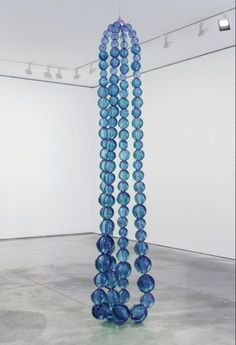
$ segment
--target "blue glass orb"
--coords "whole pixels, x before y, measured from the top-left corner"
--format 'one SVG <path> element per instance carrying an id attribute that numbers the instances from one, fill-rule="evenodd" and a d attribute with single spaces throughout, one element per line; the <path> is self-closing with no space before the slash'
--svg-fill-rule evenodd
<path id="1" fill-rule="evenodd" d="M 124 48 L 120 50 L 120 55 L 123 59 L 124 58 L 128 57 L 128 49 Z"/>
<path id="2" fill-rule="evenodd" d="M 140 141 L 143 137 L 143 131 L 140 129 L 136 129 L 132 132 L 132 136 L 135 140 L 139 140 Z"/>
<path id="3" fill-rule="evenodd" d="M 100 61 L 99 63 L 99 67 L 102 71 L 103 70 L 107 69 L 108 65 L 107 61 Z"/>
<path id="4" fill-rule="evenodd" d="M 115 47 L 113 47 L 110 52 L 110 55 L 115 58 L 119 56 L 119 49 L 118 49 Z"/>
<path id="5" fill-rule="evenodd" d="M 121 43 L 121 48 L 128 48 L 128 42 L 124 41 L 122 42 Z"/>
<path id="6" fill-rule="evenodd" d="M 105 287 L 107 280 L 107 275 L 106 273 L 102 273 L 100 272 L 95 276 L 94 281 L 95 285 L 98 287 Z"/>
<path id="7" fill-rule="evenodd" d="M 102 182 L 100 186 L 101 190 L 105 193 L 103 194 L 112 194 L 114 191 L 114 187 L 112 185 L 108 185 L 104 182 Z"/>
<path id="8" fill-rule="evenodd" d="M 146 197 L 144 193 L 137 193 L 135 196 L 135 202 L 138 204 L 142 204 L 146 201 Z"/>
<path id="9" fill-rule="evenodd" d="M 108 91 L 106 87 L 102 86 L 100 87 L 99 87 L 97 92 L 99 97 L 105 98 L 108 94 Z"/>
<path id="10" fill-rule="evenodd" d="M 108 137 L 108 130 L 106 128 L 102 128 L 99 130 L 99 134 L 100 138 L 105 139 Z"/>
<path id="11" fill-rule="evenodd" d="M 138 149 L 139 151 L 143 146 L 143 145 L 142 141 L 134 141 L 134 145 L 133 143 L 134 148 Z"/>
<path id="12" fill-rule="evenodd" d="M 106 109 L 101 109 L 100 112 L 101 117 L 103 118 L 107 118 L 108 116 L 108 110 Z"/>
<path id="13" fill-rule="evenodd" d="M 123 170 L 124 170 L 128 169 L 129 165 L 127 161 L 122 161 L 119 163 L 119 167 Z"/>
<path id="14" fill-rule="evenodd" d="M 140 70 L 141 66 L 141 65 L 138 61 L 134 61 L 131 65 L 131 69 L 134 71 L 136 71 Z"/>
<path id="15" fill-rule="evenodd" d="M 138 108 L 134 108 L 132 111 L 132 115 L 136 118 L 140 117 L 142 113 L 141 111 L 142 110 Z"/>
<path id="16" fill-rule="evenodd" d="M 110 106 L 108 110 L 108 112 L 109 116 L 114 117 L 116 117 L 119 113 L 119 108 L 116 106 Z"/>
<path id="17" fill-rule="evenodd" d="M 117 68 L 112 67 L 111 69 L 110 67 L 110 73 L 116 75 L 117 73 Z"/>
<path id="18" fill-rule="evenodd" d="M 108 89 L 109 95 L 114 96 L 116 96 L 119 92 L 119 88 L 116 84 L 112 85 L 114 84 L 110 85 Z"/>
<path id="19" fill-rule="evenodd" d="M 119 227 L 123 228 L 127 226 L 128 224 L 128 219 L 125 217 L 119 217 L 117 223 Z"/>
<path id="20" fill-rule="evenodd" d="M 137 255 L 145 255 L 148 251 L 148 245 L 144 242 L 137 242 L 134 247 L 134 250 Z"/>
<path id="21" fill-rule="evenodd" d="M 141 229 L 137 231 L 135 235 L 135 236 L 138 241 L 144 241 L 146 239 L 147 235 L 147 233 L 143 230 Z"/>
<path id="22" fill-rule="evenodd" d="M 140 53 L 141 49 L 139 45 L 135 44 L 133 46 L 132 44 L 131 50 L 133 54 L 137 54 Z"/>
<path id="23" fill-rule="evenodd" d="M 118 97 L 114 96 L 113 96 L 109 98 L 109 101 L 110 105 L 115 106 L 117 105 L 119 100 Z"/>
<path id="24" fill-rule="evenodd" d="M 128 126 L 129 125 L 129 121 L 125 118 L 121 118 L 118 123 L 120 128 L 122 129 L 126 129 Z"/>
<path id="25" fill-rule="evenodd" d="M 102 143 L 102 146 L 110 151 L 114 151 L 117 145 L 115 141 L 116 140 L 112 140 L 110 139 L 108 140 L 104 143 Z"/>
<path id="26" fill-rule="evenodd" d="M 133 155 L 136 160 L 142 160 L 144 157 L 145 156 L 144 151 L 140 150 L 135 150 L 135 151 Z"/>
<path id="27" fill-rule="evenodd" d="M 106 208 L 104 207 L 100 210 L 100 214 L 103 218 L 107 219 L 111 219 L 112 218 L 114 214 L 114 210 L 110 207 Z"/>
<path id="28" fill-rule="evenodd" d="M 111 36 L 112 40 L 115 41 L 113 40 L 118 40 L 119 38 L 119 37 L 118 33 L 113 33 Z"/>
<path id="29" fill-rule="evenodd" d="M 132 122 L 132 126 L 139 129 L 143 126 L 143 120 L 140 118 L 134 118 Z"/>
<path id="30" fill-rule="evenodd" d="M 127 89 L 129 85 L 127 81 L 126 80 L 122 80 L 120 84 L 121 89 Z"/>
<path id="31" fill-rule="evenodd" d="M 119 147 L 122 149 L 126 149 L 128 146 L 128 142 L 125 140 L 121 140 L 119 143 Z"/>
<path id="32" fill-rule="evenodd" d="M 154 305 L 155 301 L 155 300 L 154 296 L 150 293 L 145 293 L 140 299 L 140 303 L 146 307 L 147 308 L 152 307 Z"/>
<path id="33" fill-rule="evenodd" d="M 130 114 L 129 113 L 128 109 L 122 109 L 120 112 L 121 117 L 126 117 Z"/>
<path id="34" fill-rule="evenodd" d="M 142 94 L 142 89 L 140 88 L 134 88 L 133 93 L 134 96 L 136 97 L 140 97 Z"/>
<path id="35" fill-rule="evenodd" d="M 119 178 L 122 180 L 128 180 L 129 176 L 129 172 L 126 170 L 121 170 L 119 174 Z"/>
<path id="36" fill-rule="evenodd" d="M 116 267 L 116 272 L 119 279 L 123 278 L 127 278 L 131 273 L 131 265 L 127 262 L 119 262 Z"/>
<path id="37" fill-rule="evenodd" d="M 132 30 L 129 31 L 129 35 L 131 38 L 136 36 L 136 31 L 132 29 Z"/>
<path id="38" fill-rule="evenodd" d="M 107 85 L 108 83 L 108 79 L 105 77 L 103 77 L 99 79 L 99 85 L 103 87 Z"/>
<path id="39" fill-rule="evenodd" d="M 127 74 L 129 70 L 129 66 L 126 64 L 122 64 L 120 67 L 120 72 L 123 74 Z"/>
<path id="40" fill-rule="evenodd" d="M 143 100 L 139 97 L 135 97 L 132 101 L 132 105 L 136 108 L 140 108 L 143 104 Z"/>
<path id="41" fill-rule="evenodd" d="M 124 206 L 121 206 L 118 211 L 118 213 L 121 217 L 125 217 L 129 214 L 129 210 L 128 207 Z"/>
<path id="42" fill-rule="evenodd" d="M 102 234 L 108 235 L 112 235 L 112 234 L 114 230 L 114 222 L 110 219 L 106 219 L 102 221 L 100 225 L 100 230 Z"/>
<path id="43" fill-rule="evenodd" d="M 130 195 L 126 192 L 120 192 L 117 197 L 117 200 L 120 205 L 125 206 L 129 203 L 130 199 Z"/>
<path id="44" fill-rule="evenodd" d="M 92 314 L 96 319 L 103 320 L 107 318 L 109 314 L 109 306 L 105 303 L 102 304 L 94 305 L 92 309 Z"/>
<path id="45" fill-rule="evenodd" d="M 121 228 L 120 230 L 119 228 L 119 235 L 122 236 L 127 236 L 128 232 L 129 231 L 125 228 Z"/>
<path id="46" fill-rule="evenodd" d="M 98 239 L 97 243 L 97 247 L 100 252 L 104 254 L 110 254 L 114 251 L 115 247 L 115 245 L 114 241 L 112 237 L 108 235 L 104 235 Z"/>
<path id="47" fill-rule="evenodd" d="M 120 237 L 118 241 L 118 246 L 121 248 L 126 248 L 127 247 L 129 242 L 127 238 L 125 237 Z"/>
<path id="48" fill-rule="evenodd" d="M 117 274 L 113 271 L 111 270 L 106 273 L 107 275 L 107 281 L 105 287 L 106 285 L 106 288 L 110 289 L 114 289 L 118 284 L 118 279 Z"/>
<path id="49" fill-rule="evenodd" d="M 110 76 L 109 80 L 111 84 L 117 84 L 119 81 L 119 77 L 116 75 L 114 74 Z"/>
<path id="50" fill-rule="evenodd" d="M 101 98 L 100 100 L 99 98 L 98 105 L 101 109 L 104 109 L 108 107 L 109 103 L 109 101 L 105 98 Z"/>
<path id="51" fill-rule="evenodd" d="M 144 173 L 140 170 L 138 170 L 134 172 L 133 175 L 133 179 L 136 181 L 142 181 L 144 177 Z"/>
<path id="52" fill-rule="evenodd" d="M 132 86 L 136 88 L 137 88 L 141 86 L 141 80 L 138 78 L 134 78 L 132 81 Z"/>
<path id="53" fill-rule="evenodd" d="M 123 289 L 122 289 L 119 291 L 120 303 L 124 304 L 122 303 L 127 303 L 130 299 L 130 295 L 128 291 L 129 290 Z"/>
<path id="54" fill-rule="evenodd" d="M 118 260 L 121 262 L 123 262 L 127 261 L 130 255 L 128 250 L 124 248 L 122 249 L 121 249 L 118 251 L 116 255 Z"/>
<path id="55" fill-rule="evenodd" d="M 95 262 L 95 265 L 98 271 L 103 273 L 110 269 L 111 263 L 110 256 L 105 254 L 101 254 L 100 257 L 99 255 Z"/>
<path id="56" fill-rule="evenodd" d="M 126 181 L 123 181 L 119 182 L 118 186 L 118 190 L 122 192 L 123 192 L 127 191 L 129 186 L 127 182 Z"/>
<path id="57" fill-rule="evenodd" d="M 104 173 L 103 176 L 103 181 L 108 184 L 112 184 L 115 180 L 115 175 L 112 173 Z"/>
<path id="58" fill-rule="evenodd" d="M 107 71 L 105 70 L 101 70 L 100 72 L 100 76 L 103 77 L 107 77 Z"/>
<path id="59" fill-rule="evenodd" d="M 100 52 L 101 51 L 105 51 L 107 48 L 106 44 L 100 44 L 99 47 Z"/>
<path id="60" fill-rule="evenodd" d="M 108 43 L 108 39 L 106 37 L 102 37 L 101 42 L 103 44 L 107 45 Z"/>
<path id="61" fill-rule="evenodd" d="M 141 71 L 135 71 L 133 74 L 134 78 L 140 78 L 141 73 L 139 72 Z"/>
<path id="62" fill-rule="evenodd" d="M 121 97 L 123 98 L 127 98 L 128 96 L 128 92 L 125 88 L 125 90 L 121 89 L 120 94 Z"/>
<path id="63" fill-rule="evenodd" d="M 117 40 L 113 40 L 115 41 L 112 41 L 111 46 L 114 47 L 118 47 L 119 45 L 118 41 Z"/>
<path id="64" fill-rule="evenodd" d="M 134 266 L 135 264 L 135 270 L 136 268 L 137 272 L 139 272 L 143 274 L 148 272 L 151 269 L 152 265 L 151 260 L 147 257 L 143 255 L 144 256 L 139 256 L 135 261 Z"/>
<path id="65" fill-rule="evenodd" d="M 136 61 L 140 61 L 141 59 L 141 55 L 139 54 L 137 54 L 133 56 L 133 60 Z"/>
<path id="66" fill-rule="evenodd" d="M 114 139 L 117 135 L 117 130 L 114 128 L 108 128 L 107 131 L 109 140 L 110 139 Z"/>
<path id="67" fill-rule="evenodd" d="M 106 172 L 109 172 L 110 173 L 114 171 L 116 166 L 115 162 L 111 161 L 103 160 L 100 163 L 100 169 Z"/>
<path id="68" fill-rule="evenodd" d="M 119 303 L 119 293 L 114 289 L 110 289 L 107 293 L 106 300 L 109 305 L 111 304 L 115 304 Z"/>
<path id="69" fill-rule="evenodd" d="M 108 124 L 108 120 L 105 118 L 101 118 L 99 121 L 100 128 L 101 127 L 106 127 Z"/>
<path id="70" fill-rule="evenodd" d="M 119 59 L 115 58 L 112 58 L 110 62 L 110 63 L 113 68 L 117 68 L 120 64 L 120 63 Z"/>
<path id="71" fill-rule="evenodd" d="M 111 151 L 109 151 L 106 149 L 102 149 L 100 152 L 100 156 L 102 159 L 109 160 L 114 160 L 116 156 L 115 152 Z"/>
<path id="72" fill-rule="evenodd" d="M 115 324 L 120 325 L 121 325 L 126 322 L 127 322 L 130 316 L 130 312 L 127 306 L 120 304 L 116 304 L 112 309 L 112 320 Z"/>
<path id="73" fill-rule="evenodd" d="M 132 212 L 134 216 L 134 217 L 139 218 L 143 218 L 145 216 L 146 212 L 146 207 L 143 205 L 139 205 L 139 204 L 135 206 L 134 205 Z"/>
<path id="74" fill-rule="evenodd" d="M 137 304 L 139 305 L 134 305 L 132 309 L 131 310 L 131 314 L 130 316 L 133 321 L 138 324 L 138 323 L 142 323 L 146 318 L 148 313 L 147 308 L 141 304 Z"/>
<path id="75" fill-rule="evenodd" d="M 134 162 L 133 165 L 133 166 L 135 170 L 139 170 L 143 167 L 143 163 L 139 160 L 138 160 Z"/>
<path id="76" fill-rule="evenodd" d="M 129 286 L 129 282 L 128 279 L 124 278 L 123 278 L 119 280 L 118 284 L 121 289 L 125 289 Z"/>
<path id="77" fill-rule="evenodd" d="M 149 275 L 147 274 L 145 274 L 140 277 L 139 278 L 137 284 L 140 290 L 141 291 L 146 293 L 152 291 L 154 289 L 155 285 L 154 279 Z"/>
<path id="78" fill-rule="evenodd" d="M 106 207 L 110 207 L 114 205 L 115 201 L 115 199 L 112 195 L 108 195 L 103 193 L 104 194 L 101 194 L 99 198 L 99 202 L 102 206 Z"/>
<path id="79" fill-rule="evenodd" d="M 100 304 L 104 302 L 105 302 L 106 298 L 106 294 L 103 289 L 99 288 L 97 289 L 92 293 L 91 298 L 94 304 Z"/>
<path id="80" fill-rule="evenodd" d="M 125 98 L 121 98 L 119 101 L 119 105 L 121 109 L 124 109 L 128 107 L 129 105 L 129 101 Z M 106 105 L 105 109 L 107 107 Z M 105 99 L 100 99 L 103 100 Z"/>
<path id="81" fill-rule="evenodd" d="M 135 192 L 143 192 L 145 189 L 145 184 L 142 182 L 137 182 L 134 184 L 134 188 Z"/>
<path id="82" fill-rule="evenodd" d="M 130 157 L 130 152 L 127 150 L 121 150 L 119 154 L 119 158 L 122 160 L 128 160 Z"/>
<path id="83" fill-rule="evenodd" d="M 117 261 L 116 263 L 116 258 L 114 256 L 110 255 L 111 265 L 110 269 L 113 270 L 115 269 L 116 265 Z"/>
<path id="84" fill-rule="evenodd" d="M 146 221 L 144 219 L 140 218 L 141 219 L 136 219 L 135 222 L 135 227 L 138 229 L 144 229 L 146 225 Z"/>
<path id="85" fill-rule="evenodd" d="M 115 127 L 117 125 L 117 121 L 116 118 L 112 117 L 110 118 L 109 119 L 109 124 L 111 127 Z"/>

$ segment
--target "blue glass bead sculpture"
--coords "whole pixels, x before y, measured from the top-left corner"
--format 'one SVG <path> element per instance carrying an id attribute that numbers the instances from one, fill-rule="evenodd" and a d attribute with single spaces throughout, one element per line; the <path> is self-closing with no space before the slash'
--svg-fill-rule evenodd
<path id="1" fill-rule="evenodd" d="M 100 214 L 102 218 L 100 226 L 101 235 L 97 242 L 97 247 L 99 254 L 95 262 L 95 266 L 98 272 L 93 280 L 96 287 L 91 296 L 93 304 L 92 314 L 96 319 L 107 320 L 121 326 L 130 319 L 137 323 L 141 323 L 147 318 L 148 308 L 152 307 L 155 301 L 152 291 L 155 285 L 154 280 L 150 274 L 152 264 L 150 259 L 147 255 L 149 247 L 145 241 L 147 236 L 145 229 L 146 223 L 144 218 L 147 210 L 144 204 L 146 200 L 144 179 L 144 174 L 142 170 L 144 154 L 142 139 L 144 134 L 142 128 L 143 124 L 141 108 L 143 104 L 140 74 L 141 64 L 141 50 L 137 36 L 131 25 L 126 23 L 119 19 L 105 30 L 99 49 L 99 64 L 100 74 L 99 85 L 97 93 L 99 98 L 98 105 L 100 109 L 100 128 L 99 135 L 101 139 L 100 163 L 101 193 L 99 200 L 101 207 Z M 130 276 L 132 268 L 128 261 L 130 254 L 128 248 L 128 218 L 129 214 L 133 215 L 136 232 L 135 236 L 137 241 L 134 247 L 134 251 L 137 256 L 133 266 L 140 274 L 137 285 L 142 294 L 140 298 L 140 303 L 133 306 L 127 307 L 130 297 L 128 289 Z M 117 219 L 117 226 L 119 231 L 118 248 L 115 254 L 115 243 L 113 239 L 113 233 L 115 228 L 114 215 Z M 131 199 L 129 180 L 132 176 L 134 194 L 134 205 L 130 213 L 129 206 Z M 133 170 L 130 174 L 129 163 L 131 152 L 129 140 L 133 140 Z M 115 215 L 114 208 L 116 202 L 118 207 L 117 215 Z M 117 197 L 113 196 L 116 187 Z"/>

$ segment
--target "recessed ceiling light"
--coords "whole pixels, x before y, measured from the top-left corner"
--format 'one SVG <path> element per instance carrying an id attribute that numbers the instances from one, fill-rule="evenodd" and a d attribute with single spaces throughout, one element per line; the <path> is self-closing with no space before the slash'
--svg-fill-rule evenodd
<path id="1" fill-rule="evenodd" d="M 224 17 L 218 20 L 219 30 L 221 31 L 225 31 L 230 30 L 230 24 L 229 20 L 225 15 Z"/>

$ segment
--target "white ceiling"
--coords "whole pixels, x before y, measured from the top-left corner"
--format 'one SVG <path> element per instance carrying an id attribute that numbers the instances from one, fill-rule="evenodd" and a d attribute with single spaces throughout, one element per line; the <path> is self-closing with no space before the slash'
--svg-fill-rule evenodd
<path id="1" fill-rule="evenodd" d="M 102 34 L 107 25 L 118 18 L 118 0 L 38 0 L 0 0 L 0 59 L 10 59 L 46 64 L 60 65 L 73 68 L 97 59 L 98 45 Z M 163 1 L 157 0 L 136 1 L 132 0 L 121 0 L 121 15 L 124 20 L 131 23 L 137 30 L 140 40 L 143 41 L 176 28 L 201 19 L 235 6 L 234 0 L 167 0 Z M 147 69 L 223 47 L 234 43 L 234 12 L 229 13 L 232 29 L 228 32 L 219 32 L 216 18 L 207 22 L 208 34 L 202 37 L 197 36 L 197 26 L 182 31 L 169 37 L 175 43 L 168 49 L 162 49 L 163 41 L 159 39 L 143 46 L 143 70 Z M 24 67 L 0 62 L 0 74 L 24 75 Z M 79 82 L 88 85 L 95 85 L 97 78 L 96 72 L 91 76 L 85 67 Z M 67 82 L 73 82 L 73 75 L 68 72 L 63 79 Z M 42 70 L 35 68 L 34 77 L 42 78 Z"/>

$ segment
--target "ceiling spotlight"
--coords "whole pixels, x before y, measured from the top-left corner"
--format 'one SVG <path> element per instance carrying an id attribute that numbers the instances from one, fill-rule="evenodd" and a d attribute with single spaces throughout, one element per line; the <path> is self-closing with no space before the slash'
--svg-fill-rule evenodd
<path id="1" fill-rule="evenodd" d="M 173 42 L 168 40 L 168 35 L 165 35 L 164 38 L 164 43 L 163 48 L 169 48 L 173 43 Z"/>
<path id="2" fill-rule="evenodd" d="M 198 35 L 199 37 L 204 36 L 204 34 L 209 30 L 206 28 L 204 28 L 204 21 L 201 21 L 199 24 L 199 30 Z"/>
<path id="3" fill-rule="evenodd" d="M 228 17 L 225 15 L 222 16 L 224 17 L 218 20 L 219 30 L 221 31 L 225 31 L 230 30 L 230 23 Z"/>
<path id="4" fill-rule="evenodd" d="M 50 79 L 53 77 L 51 71 L 50 72 L 50 68 L 49 65 L 44 73 L 44 77 Z"/>
<path id="5" fill-rule="evenodd" d="M 58 68 L 57 73 L 55 75 L 57 79 L 62 79 L 62 77 L 61 68 Z"/>
<path id="6" fill-rule="evenodd" d="M 81 75 L 79 74 L 78 69 L 75 69 L 74 79 L 80 79 Z"/>
<path id="7" fill-rule="evenodd" d="M 96 71 L 96 67 L 94 67 L 93 63 L 90 64 L 89 73 L 92 74 Z"/>
<path id="8" fill-rule="evenodd" d="M 25 73 L 28 75 L 32 75 L 32 73 L 31 64 L 29 63 L 27 68 L 25 69 Z"/>

